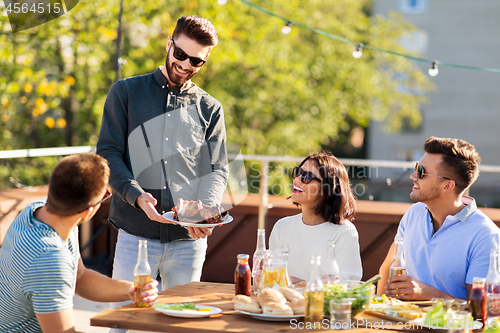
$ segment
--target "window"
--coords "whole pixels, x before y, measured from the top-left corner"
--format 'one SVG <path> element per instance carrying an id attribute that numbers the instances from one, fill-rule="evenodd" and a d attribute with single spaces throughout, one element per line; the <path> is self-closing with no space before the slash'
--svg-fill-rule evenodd
<path id="1" fill-rule="evenodd" d="M 418 30 L 408 33 L 404 33 L 400 39 L 400 43 L 406 50 L 414 52 L 418 52 L 421 54 L 427 53 L 428 47 L 428 40 L 429 40 L 427 31 L 422 30 Z"/>
<path id="2" fill-rule="evenodd" d="M 399 8 L 402 13 L 407 14 L 420 14 L 425 13 L 427 12 L 428 2 L 427 0 L 399 0 Z"/>

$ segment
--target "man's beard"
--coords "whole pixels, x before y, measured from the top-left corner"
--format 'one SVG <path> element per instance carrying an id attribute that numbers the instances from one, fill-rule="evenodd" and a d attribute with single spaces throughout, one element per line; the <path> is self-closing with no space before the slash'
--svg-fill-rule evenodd
<path id="1" fill-rule="evenodd" d="M 187 70 L 189 73 L 187 77 L 185 76 L 180 77 L 174 69 L 174 66 L 173 62 L 168 61 L 169 57 L 169 53 L 167 53 L 167 55 L 165 65 L 169 80 L 174 84 L 178 86 L 180 86 L 191 79 L 192 78 L 198 73 L 198 71 L 194 72 L 192 69 Z"/>
<path id="2" fill-rule="evenodd" d="M 417 193 L 411 192 L 410 195 L 410 199 L 414 201 L 415 202 L 427 202 L 434 199 L 439 197 L 440 191 L 439 193 L 439 189 L 434 187 L 435 188 L 428 188 L 424 191 L 420 188 L 418 192 Z"/>

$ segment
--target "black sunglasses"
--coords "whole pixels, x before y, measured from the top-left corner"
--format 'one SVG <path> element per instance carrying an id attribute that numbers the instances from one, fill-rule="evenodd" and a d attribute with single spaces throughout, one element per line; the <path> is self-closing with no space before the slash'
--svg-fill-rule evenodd
<path id="1" fill-rule="evenodd" d="M 91 207 L 94 207 L 100 204 L 101 204 L 107 200 L 112 196 L 112 194 L 106 187 L 106 191 L 102 199 L 101 200 L 85 209 L 78 213 L 81 213 Z"/>
<path id="2" fill-rule="evenodd" d="M 97 205 L 101 204 L 107 200 L 112 196 L 112 194 L 107 188 L 106 191 L 103 197 L 100 201 L 93 205 L 93 206 L 97 206 Z"/>
<path id="3" fill-rule="evenodd" d="M 418 179 L 424 178 L 423 177 L 424 175 L 436 177 L 448 180 L 453 180 L 451 179 L 446 177 L 425 173 L 425 171 L 422 165 L 419 164 L 419 162 L 416 162 L 415 169 L 417 171 Z"/>
<path id="4" fill-rule="evenodd" d="M 200 67 L 204 65 L 206 61 L 202 59 L 196 57 L 192 57 L 188 55 L 181 49 L 175 46 L 174 40 L 172 38 L 173 54 L 174 58 L 175 58 L 180 61 L 183 61 L 189 58 L 189 60 L 190 64 L 194 67 Z"/>
<path id="5" fill-rule="evenodd" d="M 323 182 L 320 178 L 316 177 L 312 172 L 302 170 L 300 167 L 295 167 L 293 168 L 292 177 L 295 178 L 299 176 L 301 177 L 300 179 L 302 183 L 307 184 L 308 184 L 313 180 L 315 180 L 321 183 Z"/>

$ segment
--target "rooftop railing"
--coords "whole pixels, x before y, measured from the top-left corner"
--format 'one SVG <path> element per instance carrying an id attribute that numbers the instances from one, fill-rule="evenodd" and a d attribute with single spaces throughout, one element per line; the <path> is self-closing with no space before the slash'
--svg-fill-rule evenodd
<path id="1" fill-rule="evenodd" d="M 261 199 L 259 207 L 258 224 L 258 228 L 264 228 L 265 222 L 265 218 L 268 209 L 273 207 L 268 203 L 268 194 L 269 162 L 281 162 L 300 163 L 304 157 L 280 156 L 258 155 L 241 155 L 244 161 L 260 161 L 260 187 Z M 60 156 L 91 152 L 95 152 L 95 147 L 91 146 L 78 146 L 76 147 L 64 147 L 42 148 L 15 150 L 8 150 L 0 151 L 0 159 L 52 156 Z M 364 159 L 340 159 L 339 160 L 346 166 L 369 167 L 412 169 L 416 166 L 414 161 L 400 161 Z M 492 165 L 479 165 L 480 172 L 491 173 L 500 173 L 500 166 Z M 229 159 L 234 159 L 239 155 L 233 154 L 228 154 Z"/>

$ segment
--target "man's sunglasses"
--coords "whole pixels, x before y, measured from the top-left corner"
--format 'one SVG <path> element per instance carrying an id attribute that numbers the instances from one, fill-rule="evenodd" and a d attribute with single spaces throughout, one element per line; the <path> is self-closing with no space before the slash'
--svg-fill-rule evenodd
<path id="1" fill-rule="evenodd" d="M 107 200 L 112 196 L 112 194 L 106 187 L 106 191 L 102 199 L 96 203 L 81 211 L 80 213 L 81 213 L 87 209 L 91 207 L 94 207 L 100 204 L 101 204 Z"/>
<path id="2" fill-rule="evenodd" d="M 174 58 L 175 58 L 180 61 L 183 61 L 189 58 L 189 60 L 190 64 L 194 67 L 199 67 L 203 66 L 206 61 L 202 59 L 196 57 L 192 57 L 188 55 L 181 49 L 175 46 L 175 42 L 172 38 L 173 54 Z"/>
<path id="3" fill-rule="evenodd" d="M 299 176 L 301 177 L 300 179 L 302 183 L 307 184 L 308 184 L 313 180 L 315 180 L 321 183 L 323 182 L 320 178 L 316 177 L 312 172 L 302 170 L 300 167 L 294 167 L 293 169 L 292 176 L 294 179 Z"/>
<path id="4" fill-rule="evenodd" d="M 419 164 L 419 162 L 416 162 L 415 169 L 417 171 L 418 179 L 424 178 L 423 177 L 424 175 L 436 177 L 448 180 L 453 180 L 451 179 L 446 177 L 425 173 L 425 171 L 422 165 Z"/>
<path id="5" fill-rule="evenodd" d="M 107 188 L 106 191 L 102 199 L 95 204 L 94 204 L 89 207 L 93 207 L 103 203 L 104 202 L 109 199 L 112 196 L 112 192 L 111 194 Z"/>

